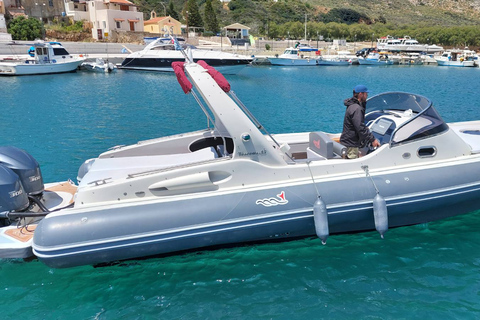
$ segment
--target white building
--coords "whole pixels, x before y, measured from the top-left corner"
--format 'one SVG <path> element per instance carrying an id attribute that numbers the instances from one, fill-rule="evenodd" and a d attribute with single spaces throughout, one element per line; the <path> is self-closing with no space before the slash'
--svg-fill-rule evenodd
<path id="1" fill-rule="evenodd" d="M 83 20 L 91 22 L 92 26 L 92 37 L 98 40 L 102 40 L 107 37 L 111 31 L 122 31 L 143 32 L 144 24 L 143 13 L 137 11 L 137 6 L 131 2 L 127 0 L 65 0 L 65 5 L 66 15 L 70 17 L 75 21 L 79 21 Z"/>
<path id="2" fill-rule="evenodd" d="M 11 41 L 12 39 L 11 35 L 8 33 L 7 32 L 7 28 L 6 21 L 4 15 L 6 13 L 4 1 L 0 0 L 0 41 Z"/>

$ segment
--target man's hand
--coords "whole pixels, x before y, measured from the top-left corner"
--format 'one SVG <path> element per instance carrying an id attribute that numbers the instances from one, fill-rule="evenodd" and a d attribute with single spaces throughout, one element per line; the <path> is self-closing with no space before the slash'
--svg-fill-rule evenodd
<path id="1" fill-rule="evenodd" d="M 376 139 L 372 142 L 372 147 L 376 148 L 381 146 L 380 142 Z"/>

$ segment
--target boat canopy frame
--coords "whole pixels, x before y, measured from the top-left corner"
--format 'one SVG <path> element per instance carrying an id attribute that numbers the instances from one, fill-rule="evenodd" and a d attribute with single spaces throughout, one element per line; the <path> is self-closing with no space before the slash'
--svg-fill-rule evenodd
<path id="1" fill-rule="evenodd" d="M 402 111 L 413 116 L 408 120 L 403 123 L 394 130 L 390 138 L 389 145 L 391 147 L 421 139 L 447 131 L 449 127 L 441 117 L 434 107 L 431 100 L 423 96 L 415 94 L 403 92 L 386 92 L 374 96 L 367 100 L 366 114 L 377 112 L 384 112 L 389 110 Z"/>

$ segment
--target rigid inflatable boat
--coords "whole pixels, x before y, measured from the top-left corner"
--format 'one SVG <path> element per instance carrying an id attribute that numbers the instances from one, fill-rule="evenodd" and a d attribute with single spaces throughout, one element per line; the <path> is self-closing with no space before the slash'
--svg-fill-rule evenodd
<path id="1" fill-rule="evenodd" d="M 480 121 L 445 124 L 430 100 L 414 93 L 388 92 L 371 97 L 367 104 L 366 119 L 367 125 L 382 145 L 375 150 L 365 148 L 363 157 L 352 160 L 344 159 L 345 147 L 338 143 L 339 134 L 318 131 L 286 134 L 269 134 L 234 93 L 223 76 L 204 62 L 193 63 L 187 56 L 186 62 L 175 62 L 174 69 L 185 93 L 198 101 L 211 125 L 206 129 L 150 140 L 115 148 L 85 162 L 80 169 L 73 205 L 62 206 L 57 200 L 57 209 L 46 211 L 24 199 L 16 204 L 15 199 L 29 193 L 19 191 L 26 180 L 17 178 L 6 167 L 4 176 L 11 177 L 0 186 L 3 216 L 10 224 L 28 214 L 32 208 L 45 216 L 35 223 L 32 245 L 34 255 L 50 267 L 69 267 L 95 264 L 217 246 L 303 237 L 317 236 L 325 243 L 331 234 L 377 230 L 383 236 L 390 228 L 427 222 L 477 210 L 480 204 Z"/>

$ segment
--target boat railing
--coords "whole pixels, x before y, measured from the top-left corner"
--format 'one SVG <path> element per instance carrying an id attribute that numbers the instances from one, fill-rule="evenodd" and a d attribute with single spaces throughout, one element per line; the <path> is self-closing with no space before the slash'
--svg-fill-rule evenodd
<path id="1" fill-rule="evenodd" d="M 232 159 L 229 157 L 219 157 L 212 159 L 204 160 L 176 165 L 174 165 L 162 168 L 144 171 L 130 174 L 127 175 L 127 179 L 151 175 L 170 171 L 175 170 L 193 167 L 196 167 L 200 165 L 204 165 L 212 163 L 216 163 L 220 161 L 224 161 Z"/>
<path id="2" fill-rule="evenodd" d="M 215 69 L 207 64 L 203 61 L 196 62 L 201 66 L 202 66 L 223 91 L 228 94 L 255 126 L 269 136 L 278 148 L 282 152 L 292 161 L 294 161 L 292 157 L 288 153 L 289 145 L 280 145 L 260 123 L 231 89 L 230 85 L 223 75 Z M 225 136 L 220 131 L 214 118 L 203 104 L 198 94 L 193 90 L 193 86 L 187 78 L 183 65 L 175 61 L 172 65 L 177 76 L 177 78 L 185 93 L 191 93 L 206 116 L 208 124 L 212 123 L 212 124 L 223 140 L 223 145 L 226 146 Z M 193 63 L 193 60 L 190 49 L 186 51 L 180 50 L 185 57 L 187 62 Z M 229 156 L 228 152 L 224 149 L 224 155 Z"/>

